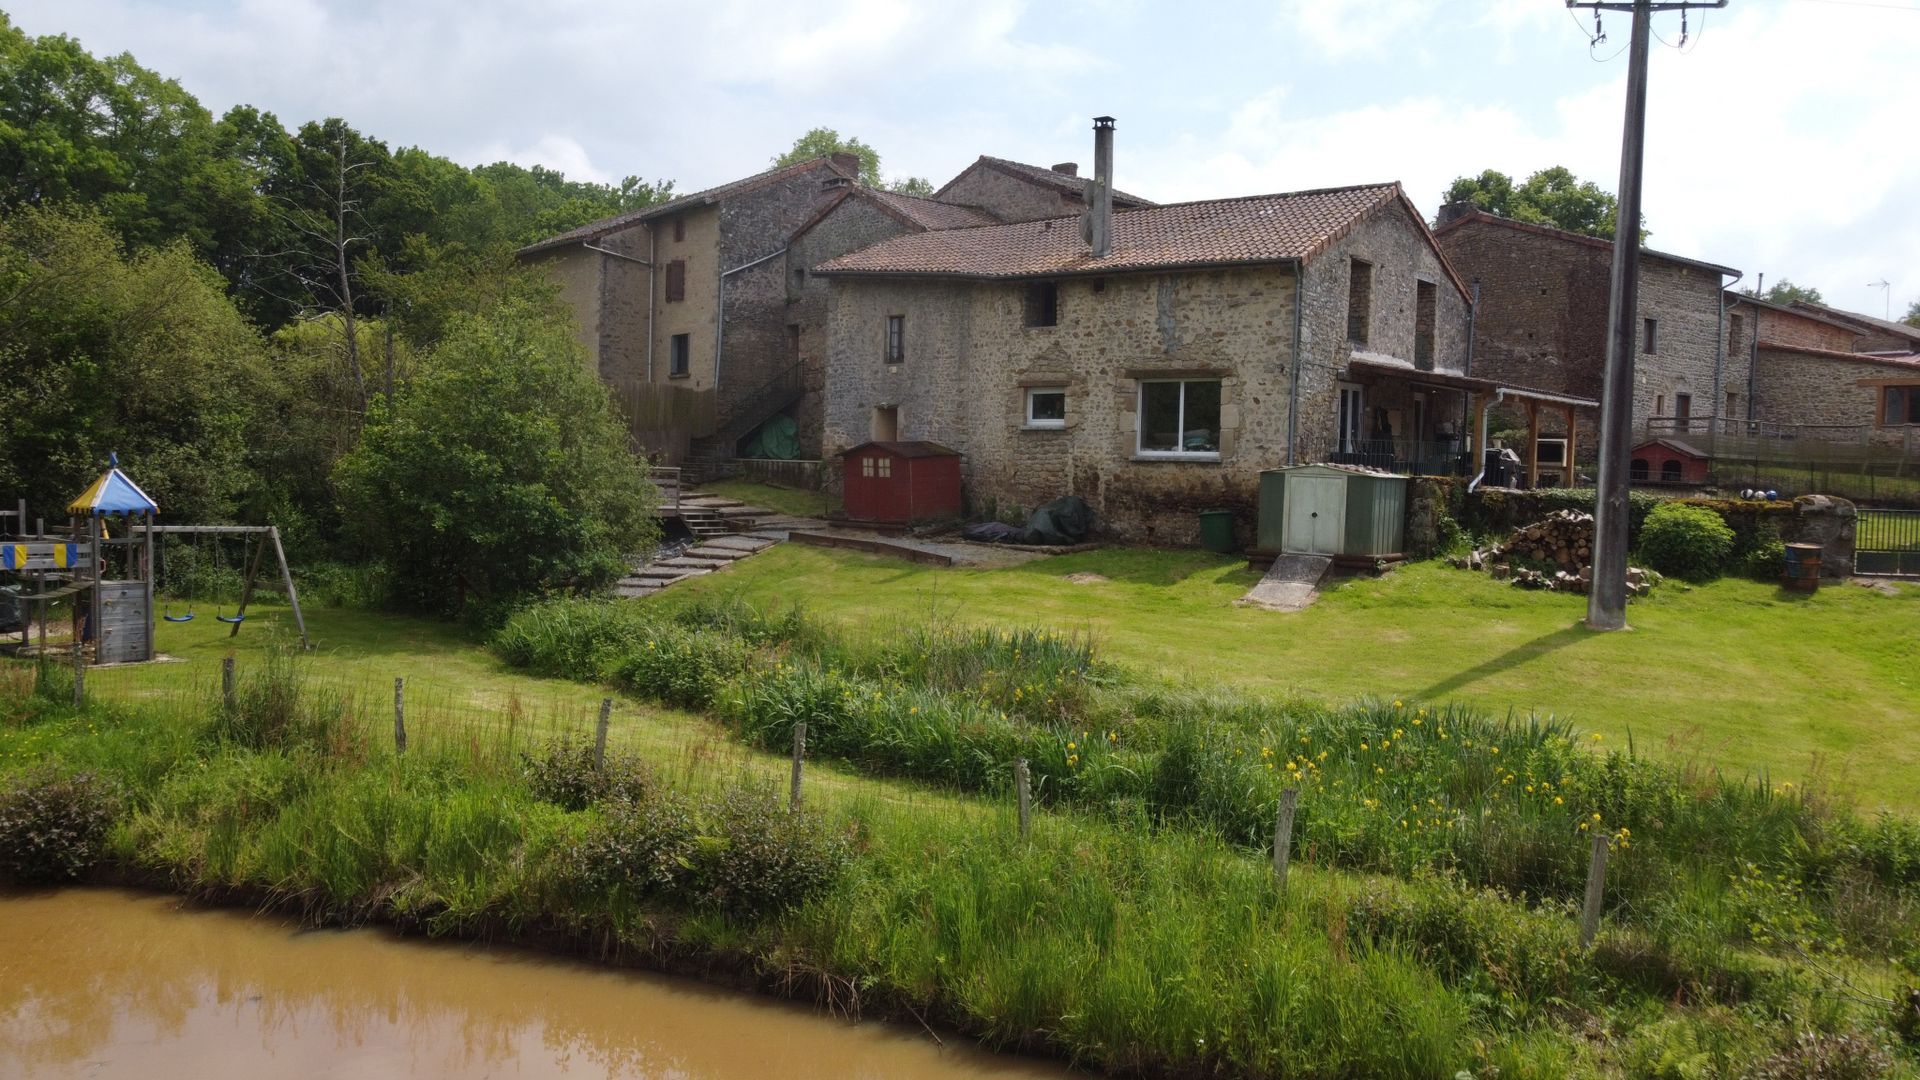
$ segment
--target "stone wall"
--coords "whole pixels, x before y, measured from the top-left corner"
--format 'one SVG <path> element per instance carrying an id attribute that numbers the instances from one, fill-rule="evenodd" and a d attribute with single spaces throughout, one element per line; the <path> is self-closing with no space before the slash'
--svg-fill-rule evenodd
<path id="1" fill-rule="evenodd" d="M 1475 217 L 1439 232 L 1439 245 L 1464 279 L 1480 281 L 1472 375 L 1497 382 L 1599 400 L 1604 375 L 1610 283 L 1611 250 L 1549 231 Z M 1722 409 L 1726 389 L 1744 393 L 1747 369 L 1742 357 L 1727 358 L 1720 334 L 1721 277 L 1709 269 L 1647 253 L 1643 257 L 1637 320 L 1633 425 L 1640 431 L 1657 405 L 1670 416 L 1680 393 L 1691 395 L 1693 417 L 1707 419 Z M 1577 414 L 1582 445 L 1597 446 L 1597 412 L 1587 409 Z M 1564 424 L 1555 411 L 1543 412 L 1542 434 L 1564 435 Z M 1657 320 L 1656 351 L 1649 355 L 1641 338 L 1647 318 Z M 1518 417 L 1509 411 L 1496 420 L 1514 424 Z"/>
<path id="2" fill-rule="evenodd" d="M 983 162 L 976 161 L 952 181 L 937 197 L 943 203 L 980 207 L 1005 222 L 1028 221 L 1079 214 L 1084 201 L 1046 185 L 1014 176 Z"/>
<path id="3" fill-rule="evenodd" d="M 559 296 L 571 311 L 575 338 L 581 345 L 590 371 L 598 372 L 600 359 L 599 336 L 601 286 L 601 263 L 605 256 L 575 246 L 542 253 L 531 260 L 531 264 L 552 276 L 559 286 Z"/>
<path id="4" fill-rule="evenodd" d="M 1059 281 L 1057 326 L 1025 327 L 1026 283 L 837 279 L 833 283 L 826 433 L 828 455 L 870 438 L 875 407 L 897 407 L 901 438 L 939 441 L 963 452 L 969 499 L 975 513 L 1023 511 L 1067 493 L 1088 499 L 1108 535 L 1135 541 L 1184 544 L 1196 542 L 1198 511 L 1234 509 L 1244 538 L 1250 539 L 1258 471 L 1284 462 L 1294 277 L 1283 266 L 1202 273 L 1120 275 Z M 1222 381 L 1219 460 L 1144 460 L 1136 454 L 1139 381 L 1184 376 Z M 1064 428 L 1036 428 L 1025 425 L 1025 392 L 1035 386 L 1064 388 L 1068 407 Z M 884 362 L 886 316 L 905 316 L 905 361 Z"/>
<path id="5" fill-rule="evenodd" d="M 1763 342 L 1759 351 L 1756 400 L 1757 419 L 1764 423 L 1855 426 L 1866 431 L 1873 442 L 1888 446 L 1920 446 L 1913 425 L 1879 425 L 1880 385 L 1891 383 L 1910 385 L 1920 392 L 1920 366 L 1892 364 L 1863 357 L 1857 360 L 1832 352 L 1811 353 L 1782 347 L 1769 347 Z M 1857 431 L 1843 432 L 1846 439 L 1857 438 Z"/>
<path id="6" fill-rule="evenodd" d="M 1305 306 L 1301 328 L 1301 386 L 1296 454 L 1300 461 L 1322 457 L 1338 440 L 1337 389 L 1341 381 L 1378 381 L 1371 369 L 1350 370 L 1350 362 L 1357 355 L 1404 365 L 1406 382 L 1419 381 L 1414 362 L 1417 282 L 1432 282 L 1436 293 L 1434 370 L 1461 375 L 1465 363 L 1467 299 L 1454 284 L 1436 250 L 1425 240 L 1424 225 L 1396 205 L 1368 219 L 1313 260 L 1304 271 Z M 1348 307 L 1350 275 L 1355 258 L 1372 266 L 1370 326 L 1367 345 L 1356 345 L 1348 339 Z M 1405 386 L 1376 402 L 1363 398 L 1368 407 L 1408 407 Z M 1444 414 L 1436 408 L 1429 423 L 1437 424 Z"/>
<path id="7" fill-rule="evenodd" d="M 796 412 L 805 456 L 819 456 L 822 451 L 825 420 L 826 359 L 828 351 L 828 321 L 831 288 L 828 279 L 811 274 L 813 266 L 911 230 L 907 225 L 857 194 L 843 199 L 810 229 L 795 237 L 784 260 L 787 321 L 798 330 L 798 345 L 807 395 Z"/>

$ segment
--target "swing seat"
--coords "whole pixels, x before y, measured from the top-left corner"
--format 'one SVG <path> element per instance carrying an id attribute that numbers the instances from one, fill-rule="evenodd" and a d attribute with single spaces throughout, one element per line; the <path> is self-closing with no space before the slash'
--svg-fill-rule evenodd
<path id="1" fill-rule="evenodd" d="M 192 613 L 179 616 L 175 616 L 168 614 L 162 614 L 163 620 L 172 623 L 184 623 L 194 621 L 196 616 Z"/>
<path id="2" fill-rule="evenodd" d="M 215 615 L 217 621 L 228 624 L 239 624 L 245 621 L 246 615 L 227 616 L 221 615 Z"/>

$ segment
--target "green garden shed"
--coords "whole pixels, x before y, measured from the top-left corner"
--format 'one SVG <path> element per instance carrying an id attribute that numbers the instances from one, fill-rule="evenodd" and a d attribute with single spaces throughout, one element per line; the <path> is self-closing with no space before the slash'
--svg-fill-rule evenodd
<path id="1" fill-rule="evenodd" d="M 1257 549 L 1275 554 L 1311 554 L 1359 560 L 1400 557 L 1403 547 L 1408 477 L 1357 466 L 1325 464 L 1306 464 L 1261 472 L 1258 508 Z"/>

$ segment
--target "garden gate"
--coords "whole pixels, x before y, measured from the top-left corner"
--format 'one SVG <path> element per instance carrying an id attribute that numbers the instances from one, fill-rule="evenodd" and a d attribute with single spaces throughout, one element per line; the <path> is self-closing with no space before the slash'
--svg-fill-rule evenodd
<path id="1" fill-rule="evenodd" d="M 1857 574 L 1920 577 L 1920 510 L 1860 509 L 1856 521 L 1855 570 Z"/>

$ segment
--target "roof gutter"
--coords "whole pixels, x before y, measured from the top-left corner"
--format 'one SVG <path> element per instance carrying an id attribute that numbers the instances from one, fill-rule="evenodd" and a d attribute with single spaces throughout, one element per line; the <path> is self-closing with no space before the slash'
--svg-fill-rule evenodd
<path id="1" fill-rule="evenodd" d="M 716 324 L 714 366 L 714 386 L 717 391 L 721 383 L 722 350 L 724 339 L 725 317 L 725 291 L 727 278 L 786 254 L 789 248 L 784 246 L 774 252 L 721 273 L 717 283 Z"/>
<path id="2" fill-rule="evenodd" d="M 1507 392 L 1507 388 L 1497 388 L 1493 400 L 1480 410 L 1478 427 L 1475 442 L 1475 453 L 1480 457 L 1479 470 L 1469 483 L 1466 489 L 1468 493 L 1474 492 L 1486 475 L 1486 447 L 1488 428 L 1488 414 L 1503 398 Z"/>

